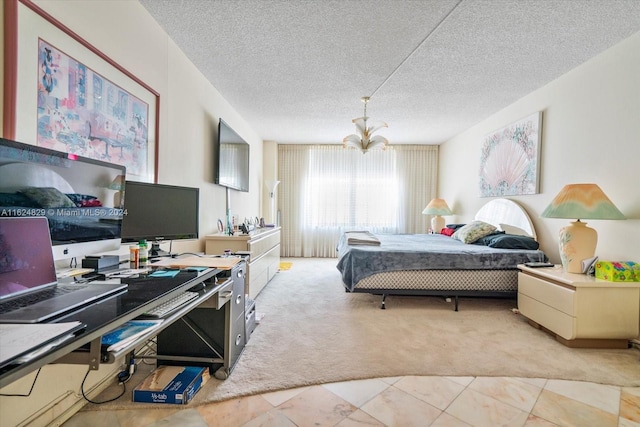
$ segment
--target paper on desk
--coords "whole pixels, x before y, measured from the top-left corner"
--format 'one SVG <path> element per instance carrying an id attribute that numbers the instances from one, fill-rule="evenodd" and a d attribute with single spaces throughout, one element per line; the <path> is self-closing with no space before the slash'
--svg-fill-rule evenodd
<path id="1" fill-rule="evenodd" d="M 48 343 L 55 342 L 57 338 L 63 338 L 84 325 L 80 322 L 66 322 L 62 323 L 15 324 L 0 324 L 0 366 L 6 362 L 31 351 L 40 350 L 40 347 Z"/>

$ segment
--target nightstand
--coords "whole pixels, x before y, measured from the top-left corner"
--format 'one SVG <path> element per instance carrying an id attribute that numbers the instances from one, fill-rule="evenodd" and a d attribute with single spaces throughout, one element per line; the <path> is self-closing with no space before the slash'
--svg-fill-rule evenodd
<path id="1" fill-rule="evenodd" d="M 561 266 L 538 268 L 531 268 L 524 265 L 518 265 L 518 311 L 527 318 L 532 326 L 543 329 L 555 336 L 558 341 L 571 347 L 612 348 L 627 348 L 629 339 L 637 338 L 639 334 L 640 314 L 640 282 L 613 282 L 597 279 L 592 276 L 565 272 Z"/>

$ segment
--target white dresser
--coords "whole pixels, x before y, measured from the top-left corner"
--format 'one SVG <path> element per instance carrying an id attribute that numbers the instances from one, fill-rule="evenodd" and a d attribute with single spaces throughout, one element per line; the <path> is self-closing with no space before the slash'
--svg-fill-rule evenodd
<path id="1" fill-rule="evenodd" d="M 205 236 L 205 254 L 223 254 L 226 249 L 234 253 L 239 252 L 249 252 L 249 260 L 247 265 L 245 294 L 254 299 L 278 271 L 280 260 L 280 243 L 281 227 L 258 229 L 246 235 L 238 234 L 231 236 L 223 234 L 214 234 Z"/>

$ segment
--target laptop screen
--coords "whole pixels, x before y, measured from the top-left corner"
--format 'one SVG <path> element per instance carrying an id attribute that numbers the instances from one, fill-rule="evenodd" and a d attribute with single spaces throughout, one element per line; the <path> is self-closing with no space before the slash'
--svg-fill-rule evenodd
<path id="1" fill-rule="evenodd" d="M 42 217 L 0 217 L 0 300 L 43 288 L 56 283 L 56 273 L 47 218 Z"/>

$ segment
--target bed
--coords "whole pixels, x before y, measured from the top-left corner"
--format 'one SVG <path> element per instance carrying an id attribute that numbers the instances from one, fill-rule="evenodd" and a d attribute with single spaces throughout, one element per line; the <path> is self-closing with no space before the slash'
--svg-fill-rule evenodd
<path id="1" fill-rule="evenodd" d="M 515 298 L 517 294 L 517 265 L 526 262 L 545 262 L 549 259 L 538 247 L 536 234 L 529 216 L 521 206 L 509 199 L 494 199 L 483 206 L 469 224 L 448 225 L 454 232 L 452 237 L 441 234 L 372 234 L 365 231 L 343 233 L 338 244 L 338 268 L 347 292 L 376 294 L 382 296 L 381 308 L 386 308 L 385 302 L 388 295 L 407 295 L 440 296 L 454 299 L 454 310 L 458 310 L 459 297 L 492 297 Z"/>

